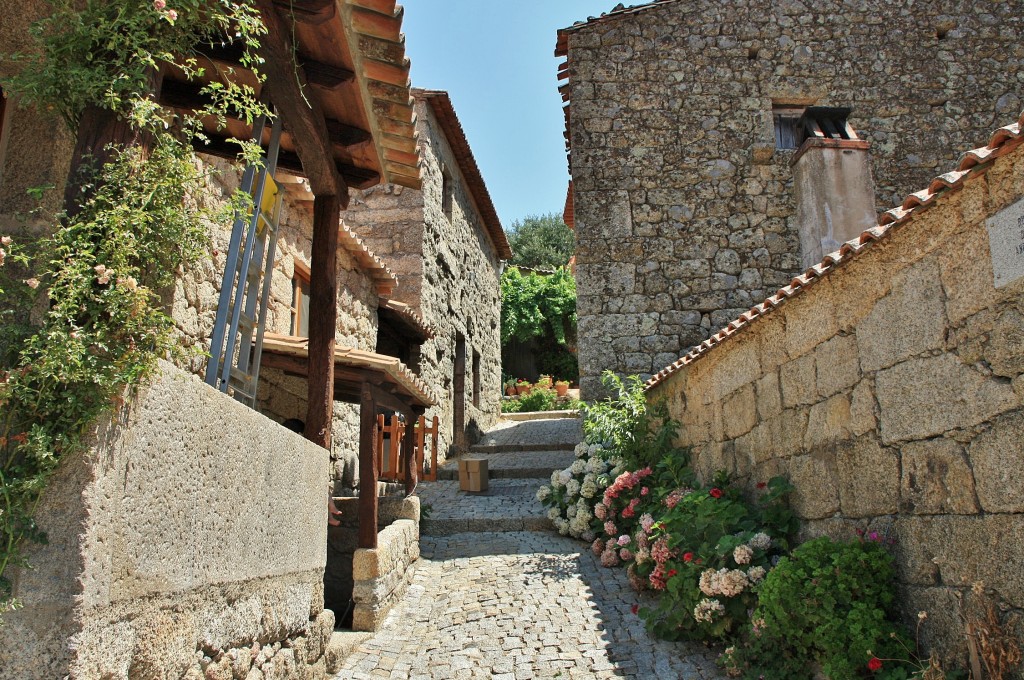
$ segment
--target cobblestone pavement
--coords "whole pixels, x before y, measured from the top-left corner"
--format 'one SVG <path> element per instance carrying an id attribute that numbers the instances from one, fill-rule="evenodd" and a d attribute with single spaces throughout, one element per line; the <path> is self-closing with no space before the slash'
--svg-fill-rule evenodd
<path id="1" fill-rule="evenodd" d="M 548 532 L 464 533 L 421 540 L 422 555 L 414 581 L 403 601 L 389 614 L 381 630 L 349 656 L 337 679 L 403 678 L 413 680 L 442 680 L 466 678 L 493 678 L 497 680 L 523 680 L 535 678 L 612 678 L 705 679 L 722 677 L 704 648 L 650 639 L 631 607 L 639 601 L 623 570 L 602 568 L 585 544 Z"/>
<path id="2" fill-rule="evenodd" d="M 551 529 L 553 525 L 546 515 L 545 509 L 535 498 L 536 491 L 545 480 L 527 479 L 490 479 L 488 492 L 470 494 L 459 490 L 459 482 L 455 480 L 441 480 L 431 483 L 423 483 L 417 489 L 423 507 L 429 507 L 428 517 L 421 520 L 421 535 L 446 535 L 469 531 L 514 531 Z"/>
<path id="3" fill-rule="evenodd" d="M 560 419 L 525 421 L 500 421 L 493 429 L 488 431 L 471 450 L 475 452 L 498 451 L 530 451 L 563 448 L 571 448 L 582 439 L 582 426 L 579 418 L 564 418 Z"/>

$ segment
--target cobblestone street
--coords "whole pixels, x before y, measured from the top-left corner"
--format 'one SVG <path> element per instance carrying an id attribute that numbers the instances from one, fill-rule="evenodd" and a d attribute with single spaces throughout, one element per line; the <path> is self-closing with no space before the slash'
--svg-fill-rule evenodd
<path id="1" fill-rule="evenodd" d="M 420 486 L 421 497 L 431 516 L 422 522 L 421 555 L 412 585 L 375 635 L 360 645 L 346 660 L 336 679 L 405 678 L 411 679 L 490 678 L 510 680 L 541 678 L 613 678 L 706 679 L 723 677 L 714 665 L 714 654 L 701 647 L 650 638 L 632 607 L 645 601 L 630 586 L 624 570 L 603 568 L 585 543 L 556 535 L 533 494 L 554 468 L 566 465 L 565 449 L 580 438 L 578 419 L 507 424 L 487 433 L 472 455 L 486 453 L 493 473 L 488 493 L 476 495 L 459 492 L 457 480 L 445 480 Z M 534 470 L 535 478 L 502 478 L 502 470 Z M 551 452 L 538 452 L 545 445 Z"/>

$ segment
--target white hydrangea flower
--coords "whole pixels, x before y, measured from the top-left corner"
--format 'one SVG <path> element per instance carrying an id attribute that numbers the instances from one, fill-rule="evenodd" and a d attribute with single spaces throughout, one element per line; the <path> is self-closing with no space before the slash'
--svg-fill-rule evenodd
<path id="1" fill-rule="evenodd" d="M 543 502 L 550 498 L 551 492 L 551 487 L 547 485 L 542 485 L 536 493 L 536 498 L 539 502 Z"/>
<path id="2" fill-rule="evenodd" d="M 551 486 L 553 489 L 557 489 L 564 485 L 561 482 L 561 472 L 557 470 L 553 471 L 550 480 Z"/>
<path id="3" fill-rule="evenodd" d="M 566 513 L 567 517 L 571 519 L 575 517 L 578 512 L 578 508 L 576 504 L 569 504 L 566 509 Z"/>
<path id="4" fill-rule="evenodd" d="M 589 456 L 593 457 L 597 455 L 604 447 L 600 444 L 591 444 L 588 450 Z"/>
<path id="5" fill-rule="evenodd" d="M 581 486 L 580 491 L 581 496 L 585 498 L 593 498 L 598 492 L 598 488 L 595 482 L 585 480 Z"/>
<path id="6" fill-rule="evenodd" d="M 738 545 L 733 552 L 733 558 L 737 564 L 743 565 L 745 564 L 749 564 L 753 556 L 753 548 L 747 545 Z"/>
<path id="7" fill-rule="evenodd" d="M 573 475 L 570 469 L 564 469 L 559 474 L 559 478 L 562 486 L 568 485 L 569 481 L 573 479 Z"/>
<path id="8" fill-rule="evenodd" d="M 693 614 L 696 621 L 701 622 L 709 623 L 714 620 L 715 616 L 719 614 L 724 613 L 725 609 L 723 605 L 716 599 L 703 599 L 695 608 Z"/>
<path id="9" fill-rule="evenodd" d="M 572 463 L 570 469 L 574 475 L 580 475 L 585 472 L 587 463 L 583 459 L 578 459 Z"/>
<path id="10" fill-rule="evenodd" d="M 587 471 L 592 474 L 595 475 L 603 473 L 608 467 L 607 461 L 600 457 L 592 457 L 587 461 L 586 466 Z"/>
<path id="11" fill-rule="evenodd" d="M 561 513 L 557 506 L 549 509 L 547 514 L 548 518 L 553 521 L 558 519 L 561 517 Z"/>
<path id="12" fill-rule="evenodd" d="M 769 535 L 763 532 L 759 532 L 753 536 L 749 542 L 749 545 L 755 549 L 766 550 L 771 547 L 771 539 Z"/>
<path id="13" fill-rule="evenodd" d="M 588 448 L 586 444 L 581 442 L 574 447 L 574 453 L 576 458 L 584 458 L 588 453 Z"/>
<path id="14" fill-rule="evenodd" d="M 766 571 L 764 567 L 760 566 L 756 566 L 748 569 L 748 576 L 752 584 L 756 584 L 762 581 L 766 575 Z"/>
<path id="15" fill-rule="evenodd" d="M 570 479 L 566 484 L 566 494 L 570 500 L 576 498 L 579 494 L 581 487 L 580 483 L 574 479 Z"/>

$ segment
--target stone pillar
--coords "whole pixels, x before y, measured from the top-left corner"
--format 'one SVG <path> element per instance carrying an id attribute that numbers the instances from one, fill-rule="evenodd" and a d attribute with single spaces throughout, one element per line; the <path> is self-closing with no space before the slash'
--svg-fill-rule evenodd
<path id="1" fill-rule="evenodd" d="M 842 244 L 877 224 L 868 142 L 860 139 L 831 139 L 809 138 L 800 148 L 793 160 L 794 185 L 802 267 L 806 268 L 818 263 L 825 255 L 838 249 Z"/>

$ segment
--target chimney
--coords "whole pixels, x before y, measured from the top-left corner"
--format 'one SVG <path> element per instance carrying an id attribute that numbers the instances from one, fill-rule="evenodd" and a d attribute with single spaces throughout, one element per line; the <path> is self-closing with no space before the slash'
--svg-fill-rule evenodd
<path id="1" fill-rule="evenodd" d="M 792 162 L 802 265 L 806 268 L 818 263 L 825 255 L 838 249 L 844 243 L 877 224 L 868 142 L 859 138 L 847 121 L 850 109 L 810 107 L 804 113 L 797 127 L 806 136 Z"/>

